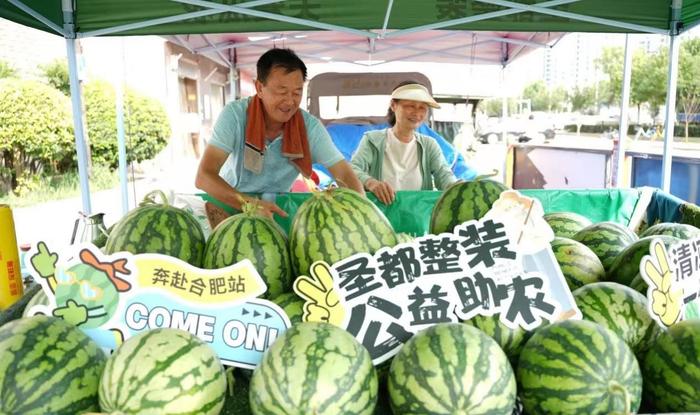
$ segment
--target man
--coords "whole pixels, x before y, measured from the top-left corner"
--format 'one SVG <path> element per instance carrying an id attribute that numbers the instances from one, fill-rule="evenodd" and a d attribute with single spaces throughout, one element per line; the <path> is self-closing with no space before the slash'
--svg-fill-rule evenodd
<path id="1" fill-rule="evenodd" d="M 306 66 L 294 52 L 288 49 L 271 49 L 261 56 L 257 63 L 256 96 L 236 101 L 226 105 L 214 126 L 213 133 L 200 162 L 195 185 L 223 203 L 240 210 L 243 203 L 251 197 L 245 194 L 255 194 L 288 192 L 300 172 L 307 178 L 312 174 L 311 163 L 318 163 L 326 167 L 333 177 L 341 186 L 350 188 L 364 195 L 363 187 L 348 163 L 334 145 L 320 121 L 299 107 L 307 74 Z M 270 217 L 275 214 L 285 217 L 286 213 L 272 201 L 259 200 L 261 213 Z"/>

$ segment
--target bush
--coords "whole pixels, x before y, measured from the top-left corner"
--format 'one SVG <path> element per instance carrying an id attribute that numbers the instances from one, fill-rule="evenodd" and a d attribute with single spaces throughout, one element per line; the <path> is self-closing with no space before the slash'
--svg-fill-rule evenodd
<path id="1" fill-rule="evenodd" d="M 0 80 L 0 178 L 4 183 L 0 188 L 7 189 L 15 189 L 20 182 L 24 191 L 31 191 L 36 182 L 31 177 L 47 172 L 59 172 L 63 166 L 72 164 L 74 153 L 72 120 L 68 98 L 52 87 L 35 81 L 12 79 Z"/>
<path id="2" fill-rule="evenodd" d="M 616 122 L 612 121 L 591 125 L 581 125 L 580 133 L 593 133 L 600 134 L 617 129 L 619 124 Z M 685 137 L 685 127 L 684 123 L 676 123 L 674 130 L 674 137 Z M 689 124 L 689 137 L 700 137 L 700 124 Z M 628 127 L 628 137 L 633 137 L 637 134 L 638 125 L 630 124 Z M 564 131 L 576 133 L 578 127 L 574 124 L 569 124 L 564 127 Z M 650 129 L 651 125 L 642 125 L 641 127 L 646 131 Z"/>
<path id="3" fill-rule="evenodd" d="M 170 127 L 167 115 L 162 105 L 156 100 L 146 97 L 127 89 L 124 101 L 124 126 L 127 151 L 127 157 L 129 161 L 141 161 L 151 159 L 164 148 L 170 135 Z M 86 112 L 87 128 L 91 147 L 93 163 L 104 164 L 116 169 L 118 162 L 118 148 L 116 128 L 116 98 L 114 89 L 106 82 L 97 81 L 86 84 L 83 90 Z"/>
<path id="4" fill-rule="evenodd" d="M 65 59 L 56 59 L 48 64 L 40 66 L 43 75 L 49 84 L 60 91 L 67 96 L 70 96 L 70 83 L 67 63 Z"/>
<path id="5" fill-rule="evenodd" d="M 15 68 L 8 63 L 4 61 L 0 60 L 0 78 L 10 78 L 15 77 L 17 76 L 17 72 Z"/>

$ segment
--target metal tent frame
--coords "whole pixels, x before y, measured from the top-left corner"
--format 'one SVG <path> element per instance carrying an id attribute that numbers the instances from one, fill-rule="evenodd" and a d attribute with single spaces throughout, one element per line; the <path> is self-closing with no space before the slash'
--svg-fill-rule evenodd
<path id="1" fill-rule="evenodd" d="M 675 103 L 679 48 L 678 35 L 699 23 L 693 22 L 684 28 L 682 22 L 683 0 L 671 0 L 668 29 L 560 10 L 556 6 L 575 4 L 584 4 L 594 0 L 551 0 L 528 4 L 516 1 L 498 0 L 472 0 L 476 3 L 500 6 L 500 10 L 443 21 L 392 30 L 389 23 L 395 6 L 394 0 L 387 0 L 382 26 L 371 30 L 360 29 L 259 10 L 258 7 L 284 2 L 286 0 L 255 0 L 233 5 L 203 0 L 162 0 L 168 3 L 184 4 L 198 7 L 202 10 L 164 17 L 152 18 L 143 17 L 141 21 L 107 27 L 95 30 L 76 31 L 76 10 L 73 0 L 61 0 L 62 27 L 46 16 L 28 5 L 29 0 L 4 0 L 42 25 L 43 30 L 50 30 L 65 38 L 67 51 L 76 145 L 83 211 L 88 214 L 92 211 L 87 171 L 88 161 L 82 121 L 82 108 L 80 88 L 77 73 L 76 40 L 95 36 L 133 34 L 143 28 L 157 28 L 172 23 L 225 13 L 234 13 L 297 26 L 310 30 L 332 31 L 359 38 L 367 44 L 360 50 L 369 54 L 376 54 L 384 48 L 403 48 L 408 54 L 396 56 L 395 60 L 405 60 L 427 53 L 438 53 L 448 57 L 455 57 L 451 50 L 434 50 L 431 43 L 438 39 L 431 37 L 430 46 L 408 46 L 390 41 L 416 33 L 442 30 L 479 22 L 496 22 L 504 17 L 525 13 L 546 16 L 553 16 L 577 22 L 585 22 L 604 27 L 616 32 L 664 34 L 670 36 L 667 98 L 664 143 L 662 186 L 663 190 L 669 191 L 672 154 L 673 127 L 675 123 Z M 173 35 L 172 39 L 191 50 L 204 54 L 214 54 L 214 59 L 223 62 L 233 71 L 237 67 L 229 52 L 228 59 L 224 51 L 256 46 L 256 42 L 212 42 L 206 33 L 199 36 L 208 44 L 204 47 L 192 48 L 179 34 L 161 33 Z M 506 46 L 498 63 L 505 65 L 520 54 L 526 46 L 543 46 L 543 42 L 533 41 L 534 35 L 528 39 L 513 39 L 507 36 L 485 35 L 483 41 L 496 41 L 503 45 L 514 45 L 518 47 L 511 55 Z M 123 128 L 118 128 L 121 178 L 126 178 L 125 149 Z M 626 121 L 627 98 L 629 94 L 629 77 L 625 76 L 623 94 L 621 125 Z M 14 11 L 5 11 L 12 17 L 21 16 L 26 25 L 27 17 Z M 126 180 L 122 180 L 122 195 L 126 196 Z M 117 119 L 123 118 L 122 107 L 117 108 Z M 321 53 L 325 48 L 338 47 L 332 45 L 319 45 Z M 317 52 L 303 57 L 320 58 Z M 270 36 L 284 37 L 282 33 L 274 33 Z M 625 131 L 620 130 L 622 146 Z M 436 36 L 448 36 L 438 32 Z"/>

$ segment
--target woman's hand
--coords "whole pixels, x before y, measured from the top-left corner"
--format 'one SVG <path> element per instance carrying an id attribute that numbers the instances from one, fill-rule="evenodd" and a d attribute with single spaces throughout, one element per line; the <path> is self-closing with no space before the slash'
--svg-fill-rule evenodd
<path id="1" fill-rule="evenodd" d="M 380 201 L 386 205 L 392 204 L 395 198 L 396 194 L 394 190 L 388 183 L 371 178 L 365 184 L 366 189 L 373 193 Z"/>

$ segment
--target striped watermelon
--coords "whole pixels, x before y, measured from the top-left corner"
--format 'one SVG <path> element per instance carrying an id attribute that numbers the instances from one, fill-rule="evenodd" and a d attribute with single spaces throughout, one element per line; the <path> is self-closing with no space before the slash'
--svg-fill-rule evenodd
<path id="1" fill-rule="evenodd" d="M 573 292 L 574 299 L 584 319 L 597 323 L 611 330 L 624 340 L 637 356 L 642 355 L 651 345 L 659 334 L 660 330 L 657 324 L 648 313 L 646 297 L 629 287 L 612 282 L 598 282 L 581 287 Z"/>
<path id="2" fill-rule="evenodd" d="M 410 242 L 414 240 L 413 236 L 407 233 L 398 233 L 396 234 L 397 244 Z"/>
<path id="3" fill-rule="evenodd" d="M 205 243 L 204 234 L 199 224 L 193 216 L 183 210 L 168 204 L 166 196 L 160 191 L 155 191 L 147 194 L 141 205 L 131 211 L 119 221 L 109 235 L 103 251 L 107 254 L 123 251 L 127 251 L 134 254 L 147 253 L 159 253 L 178 258 L 195 266 L 201 267 Z M 163 203 L 157 204 L 153 199 L 155 195 L 160 195 Z"/>
<path id="4" fill-rule="evenodd" d="M 311 264 L 321 259 L 330 265 L 340 260 L 357 253 L 365 253 L 374 254 L 379 248 L 394 246 L 397 242 L 396 235 L 391 225 L 382 212 L 371 202 L 354 191 L 343 188 L 337 188 L 315 193 L 300 206 L 292 221 L 290 233 L 290 248 L 292 263 L 297 275 L 308 275 Z"/>
<path id="5" fill-rule="evenodd" d="M 297 324 L 302 322 L 303 314 L 304 300 L 293 292 L 289 293 L 284 293 L 278 296 L 274 297 L 271 301 L 283 309 L 289 318 L 292 325 Z"/>
<path id="6" fill-rule="evenodd" d="M 0 327 L 0 414 L 42 415 L 46 414 L 71 415 L 98 410 L 98 387 L 99 379 L 105 365 L 106 357 L 96 344 L 80 330 L 60 319 L 43 316 L 36 316 L 17 320 Z"/>
<path id="7" fill-rule="evenodd" d="M 461 322 L 479 329 L 490 337 L 495 340 L 507 356 L 511 363 L 517 363 L 520 352 L 522 348 L 531 334 L 519 326 L 515 329 L 511 329 L 501 322 L 499 313 L 491 316 L 477 315 L 468 320 Z"/>
<path id="8" fill-rule="evenodd" d="M 454 323 L 442 323 L 430 327 L 419 332 L 405 343 L 393 360 L 390 371 L 388 387 L 394 415 L 415 414 L 502 414 L 510 413 L 515 405 L 516 391 L 515 376 L 506 356 L 495 341 L 478 329 L 464 324 Z"/>
<path id="9" fill-rule="evenodd" d="M 598 257 L 607 272 L 615 258 L 624 248 L 633 243 L 638 239 L 637 235 L 625 227 L 614 222 L 601 222 L 591 225 L 576 233 L 571 239 L 582 243 L 591 249 Z"/>
<path id="10" fill-rule="evenodd" d="M 295 415 L 300 414 L 335 415 L 372 414 L 377 400 L 377 378 L 369 353 L 354 337 L 344 330 L 331 324 L 306 322 L 291 327 L 280 336 L 265 353 L 261 362 L 255 370 L 250 385 L 250 400 L 253 413 L 257 415 Z"/>
<path id="11" fill-rule="evenodd" d="M 99 385 L 99 401 L 102 412 L 125 414 L 174 414 L 215 415 L 220 413 L 225 399 L 226 381 L 223 368 L 219 359 L 208 345 L 190 333 L 179 329 L 161 328 L 144 332 L 127 340 L 109 358 Z"/>
<path id="12" fill-rule="evenodd" d="M 640 264 L 642 259 L 645 255 L 649 255 L 649 250 L 652 240 L 657 239 L 661 240 L 667 249 L 672 245 L 681 240 L 672 236 L 659 235 L 655 235 L 642 238 L 627 247 L 619 253 L 607 271 L 607 280 L 614 281 L 624 285 L 630 285 L 635 277 L 640 271 Z"/>
<path id="13" fill-rule="evenodd" d="M 502 192 L 508 189 L 504 184 L 488 179 L 482 180 L 478 179 L 473 181 L 459 181 L 447 188 L 439 198 L 433 208 L 430 224 L 430 233 L 435 235 L 445 232 L 452 232 L 455 226 L 467 221 L 483 217 L 491 208 L 494 202 L 498 200 Z"/>
<path id="14" fill-rule="evenodd" d="M 581 243 L 568 238 L 556 237 L 551 242 L 552 249 L 569 288 L 574 290 L 587 284 L 596 282 L 605 279 L 605 271 L 601 262 L 594 252 L 589 248 Z"/>
<path id="15" fill-rule="evenodd" d="M 640 238 L 655 235 L 666 235 L 685 240 L 700 237 L 700 229 L 694 226 L 688 224 L 672 223 L 660 223 L 650 227 L 640 234 Z"/>
<path id="16" fill-rule="evenodd" d="M 557 237 L 571 238 L 575 234 L 586 227 L 591 225 L 593 223 L 587 218 L 578 214 L 570 212 L 552 212 L 554 213 L 545 214 L 543 218 L 550 226 Z"/>
<path id="17" fill-rule="evenodd" d="M 221 222 L 210 235 L 205 246 L 203 268 L 213 269 L 222 268 L 249 258 L 269 289 L 262 297 L 266 298 L 276 296 L 291 290 L 292 280 L 292 273 L 287 240 L 283 230 L 271 219 L 256 214 L 256 208 L 254 204 L 247 204 L 243 207 L 244 212 L 230 217 Z"/>
<path id="18" fill-rule="evenodd" d="M 610 330 L 593 322 L 582 320 L 564 320 L 539 329 L 526 344 L 521 353 L 517 371 L 519 390 L 526 413 L 531 415 L 548 414 L 570 415 L 575 414 L 598 415 L 616 413 L 635 413 L 640 406 L 642 382 L 639 366 L 632 351 L 622 339 Z"/>
<path id="19" fill-rule="evenodd" d="M 657 410 L 667 412 L 700 412 L 700 320 L 685 320 L 672 326 L 660 335 L 655 344 L 651 347 L 642 364 L 644 377 L 646 396 Z"/>
<path id="20" fill-rule="evenodd" d="M 639 272 L 637 274 L 630 283 L 629 287 L 635 290 L 645 296 L 647 295 L 647 291 L 648 285 L 644 280 Z"/>
<path id="21" fill-rule="evenodd" d="M 28 317 L 28 314 L 32 307 L 39 305 L 48 305 L 49 300 L 45 292 L 40 288 L 31 298 L 27 304 L 23 312 L 22 317 Z"/>

